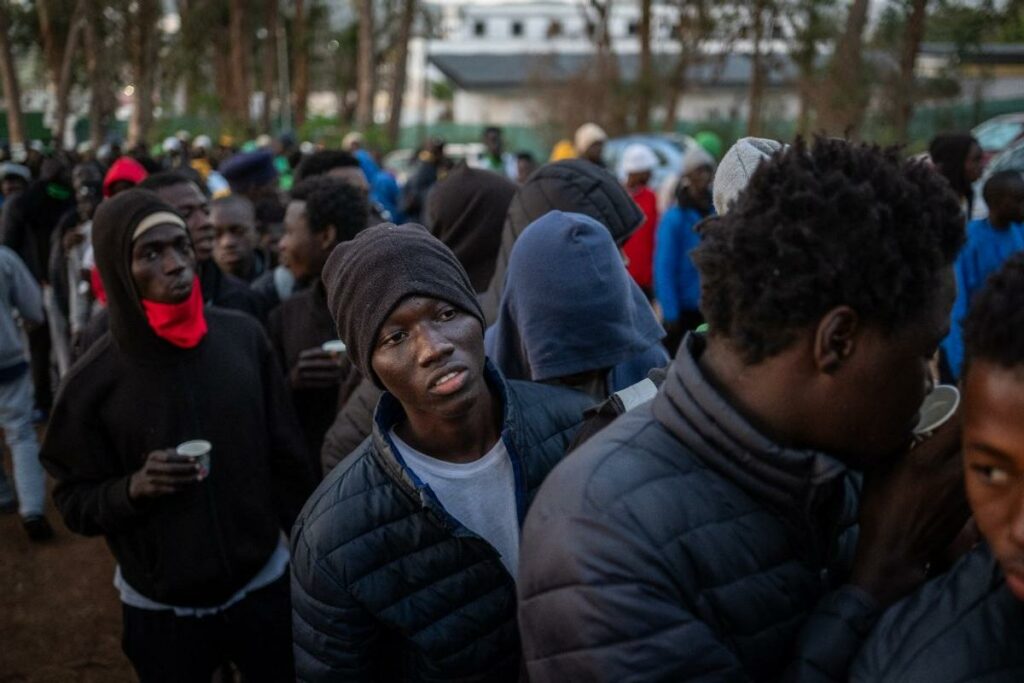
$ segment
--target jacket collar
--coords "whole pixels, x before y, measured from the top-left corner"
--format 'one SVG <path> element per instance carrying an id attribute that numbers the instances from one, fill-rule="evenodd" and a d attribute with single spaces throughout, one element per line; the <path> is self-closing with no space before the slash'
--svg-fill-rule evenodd
<path id="1" fill-rule="evenodd" d="M 408 495 L 443 518 L 448 520 L 449 525 L 458 528 L 461 524 L 449 516 L 426 485 L 409 467 L 399 453 L 390 436 L 390 431 L 404 416 L 404 410 L 400 402 L 386 390 L 382 395 L 375 410 L 373 430 L 371 436 L 373 447 L 371 451 L 388 476 Z M 525 493 L 520 494 L 525 475 L 513 438 L 518 432 L 518 424 L 520 420 L 520 411 L 516 401 L 512 399 L 510 387 L 502 374 L 488 359 L 485 363 L 484 372 L 485 381 L 503 405 L 503 421 L 499 437 L 505 445 L 514 467 L 517 479 L 517 500 L 520 510 L 520 522 L 525 511 Z"/>
<path id="2" fill-rule="evenodd" d="M 846 468 L 840 461 L 822 452 L 786 448 L 773 442 L 750 425 L 704 377 L 696 361 L 705 347 L 704 336 L 690 333 L 684 341 L 653 404 L 654 417 L 706 465 L 745 490 L 747 494 L 800 523 L 818 526 L 823 506 L 827 506 L 833 518 L 839 511 Z"/>

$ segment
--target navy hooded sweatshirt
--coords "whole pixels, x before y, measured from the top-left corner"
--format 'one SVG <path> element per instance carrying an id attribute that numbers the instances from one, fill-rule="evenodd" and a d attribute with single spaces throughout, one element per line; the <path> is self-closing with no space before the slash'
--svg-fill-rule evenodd
<path id="1" fill-rule="evenodd" d="M 667 365 L 669 358 L 660 341 L 665 335 L 642 291 L 629 276 L 610 232 L 594 219 L 581 214 L 551 211 L 532 223 L 515 242 L 508 265 L 507 278 L 496 321 L 485 334 L 487 354 L 509 378 L 544 381 L 607 368 L 606 389 L 610 394 L 644 379 L 651 369 Z"/>

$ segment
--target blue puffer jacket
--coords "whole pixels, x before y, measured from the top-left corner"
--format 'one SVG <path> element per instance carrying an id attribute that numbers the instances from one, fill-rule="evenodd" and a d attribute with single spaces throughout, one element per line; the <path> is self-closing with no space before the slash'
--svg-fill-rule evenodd
<path id="1" fill-rule="evenodd" d="M 516 681 L 520 662 L 520 647 L 516 629 L 515 585 L 494 547 L 449 516 L 428 488 L 422 488 L 397 456 L 387 433 L 402 415 L 401 404 L 385 392 L 376 410 L 373 434 L 325 478 L 300 515 L 292 535 L 293 569 L 292 592 L 295 659 L 298 678 L 304 681 Z M 590 401 L 582 392 L 532 383 L 507 381 L 488 362 L 486 379 L 504 402 L 504 424 L 501 437 L 514 465 L 520 524 L 538 487 L 564 453 Z"/>
<path id="2" fill-rule="evenodd" d="M 703 377 L 697 364 L 704 338 L 688 335 L 655 400 L 622 416 L 559 465 L 544 484 L 524 525 L 519 576 L 520 626 L 530 682 L 589 681 L 777 680 L 785 675 L 803 680 L 841 680 L 878 610 L 866 593 L 851 586 L 839 587 L 851 559 L 858 494 L 856 479 L 840 462 L 822 453 L 787 449 L 774 444 L 747 423 Z"/>
<path id="3" fill-rule="evenodd" d="M 887 610 L 851 668 L 851 680 L 866 683 L 893 681 L 940 683 L 983 681 L 987 683 L 1024 681 L 1024 605 L 1013 596 L 1006 586 L 1005 579 L 988 546 L 983 544 L 963 558 L 946 574 L 931 581 L 914 594 Z"/>

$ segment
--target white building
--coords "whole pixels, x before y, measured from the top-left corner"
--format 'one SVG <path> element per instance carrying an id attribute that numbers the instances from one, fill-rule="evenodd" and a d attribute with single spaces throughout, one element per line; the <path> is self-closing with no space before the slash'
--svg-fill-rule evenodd
<path id="1" fill-rule="evenodd" d="M 409 82 L 402 124 L 433 123 L 448 109 L 454 123 L 536 124 L 544 87 L 556 87 L 580 73 L 590 62 L 595 51 L 591 37 L 596 21 L 585 3 L 575 0 L 521 0 L 496 4 L 456 0 L 436 0 L 427 5 L 439 20 L 440 37 L 432 40 L 416 39 L 410 49 Z M 692 67 L 687 74 L 690 85 L 681 100 L 676 115 L 683 120 L 744 117 L 751 70 L 749 42 L 725 47 L 709 43 L 705 63 Z M 640 3 L 615 3 L 608 23 L 611 42 L 625 82 L 635 78 L 639 64 Z M 795 116 L 798 102 L 793 85 L 795 69 L 783 55 L 781 35 L 764 44 L 776 51 L 768 79 L 769 107 L 775 115 Z M 655 3 L 652 21 L 652 42 L 656 68 L 668 69 L 680 47 L 670 37 L 680 15 L 677 7 Z M 455 88 L 451 104 L 430 98 L 430 84 L 446 81 Z"/>

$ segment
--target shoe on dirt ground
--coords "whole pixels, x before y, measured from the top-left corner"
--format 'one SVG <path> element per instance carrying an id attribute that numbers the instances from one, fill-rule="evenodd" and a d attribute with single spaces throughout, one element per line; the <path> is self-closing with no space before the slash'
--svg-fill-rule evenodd
<path id="1" fill-rule="evenodd" d="M 31 541 L 36 542 L 42 542 L 54 538 L 54 532 L 47 519 L 43 516 L 32 516 L 23 518 L 22 523 L 26 533 Z"/>

